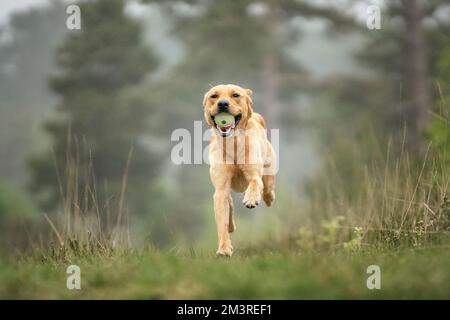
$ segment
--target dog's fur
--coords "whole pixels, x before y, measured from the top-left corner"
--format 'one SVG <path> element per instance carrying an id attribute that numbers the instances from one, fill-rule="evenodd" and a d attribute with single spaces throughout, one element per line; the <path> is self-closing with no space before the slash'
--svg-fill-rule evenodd
<path id="1" fill-rule="evenodd" d="M 209 151 L 210 165 L 210 176 L 215 189 L 214 198 L 214 209 L 219 241 L 217 255 L 232 256 L 233 248 L 231 244 L 230 235 L 236 228 L 231 190 L 238 192 L 244 192 L 243 204 L 248 208 L 255 208 L 263 199 L 267 206 L 271 205 L 275 198 L 275 173 L 269 169 L 275 167 L 276 156 L 273 148 L 267 138 L 264 118 L 252 110 L 252 90 L 229 84 L 215 86 L 206 93 L 203 100 L 205 120 L 212 128 L 212 132 Z M 218 101 L 229 101 L 228 112 L 235 117 L 240 117 L 239 121 L 229 137 L 223 137 L 213 119 L 219 112 Z M 251 162 L 247 159 L 257 159 Z M 237 146 L 244 146 L 238 150 Z M 239 157 L 244 161 L 237 161 Z M 231 148 L 225 147 L 227 143 Z M 246 132 L 252 132 L 249 136 Z"/>

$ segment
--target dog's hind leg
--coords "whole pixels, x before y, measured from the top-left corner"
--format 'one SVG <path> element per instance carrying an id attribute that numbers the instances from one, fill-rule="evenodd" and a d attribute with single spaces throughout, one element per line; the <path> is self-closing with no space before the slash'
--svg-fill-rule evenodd
<path id="1" fill-rule="evenodd" d="M 275 199 L 275 190 L 274 192 L 275 184 L 275 175 L 264 175 L 262 179 L 263 181 L 264 186 L 263 193 L 263 200 L 269 208 Z"/>
<path id="2" fill-rule="evenodd" d="M 236 225 L 234 215 L 234 206 L 232 196 L 231 198 L 231 194 L 229 197 L 229 221 L 228 230 L 230 234 L 236 230 Z"/>

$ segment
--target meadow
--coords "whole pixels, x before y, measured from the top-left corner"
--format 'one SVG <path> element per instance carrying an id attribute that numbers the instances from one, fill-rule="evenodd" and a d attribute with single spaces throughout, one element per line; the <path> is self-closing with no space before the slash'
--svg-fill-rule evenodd
<path id="1" fill-rule="evenodd" d="M 235 241 L 235 255 L 231 258 L 215 257 L 213 243 L 206 243 L 196 246 L 185 243 L 164 249 L 151 245 L 137 246 L 130 244 L 126 227 L 120 228 L 120 219 L 113 219 L 119 224 L 109 229 L 103 225 L 92 201 L 88 201 L 92 206 L 83 203 L 88 197 L 76 194 L 78 189 L 69 186 L 65 194 L 62 219 L 54 221 L 47 217 L 53 240 L 51 246 L 37 247 L 30 253 L 6 256 L 0 264 L 0 298 L 5 299 L 450 299 L 450 204 L 447 194 L 450 179 L 437 153 L 433 157 L 430 152 L 427 159 L 414 165 L 406 156 L 390 162 L 386 153 L 364 170 L 353 163 L 349 163 L 359 187 L 353 192 L 346 191 L 336 170 L 334 176 L 324 172 L 327 180 L 317 177 L 311 182 L 308 201 L 299 203 L 282 198 L 255 237 L 246 232 L 251 222 L 240 221 Z M 78 265 L 81 271 L 81 290 L 69 290 L 66 286 L 69 265 Z M 375 265 L 380 268 L 380 289 L 369 289 L 367 282 L 372 273 L 367 267 Z M 332 169 L 336 159 L 329 163 Z M 120 215 L 120 205 L 116 212 Z M 296 213 L 300 208 L 302 215 Z"/>
<path id="2" fill-rule="evenodd" d="M 0 266 L 0 299 L 450 299 L 450 253 L 448 249 L 437 249 L 427 248 L 420 250 L 404 249 L 368 252 L 355 255 L 344 252 L 306 254 L 273 252 L 269 251 L 241 252 L 238 247 L 236 256 L 230 259 L 216 257 L 210 252 L 192 250 L 186 253 L 166 252 L 150 250 L 116 253 L 107 257 L 91 255 L 56 262 L 48 259 L 44 254 L 22 259 L 18 262 L 3 261 Z M 67 275 L 65 270 L 71 263 L 81 267 L 81 290 L 68 290 L 66 286 Z M 366 272 L 369 265 L 379 265 L 381 272 L 381 288 L 369 290 L 366 283 L 370 275 Z"/>

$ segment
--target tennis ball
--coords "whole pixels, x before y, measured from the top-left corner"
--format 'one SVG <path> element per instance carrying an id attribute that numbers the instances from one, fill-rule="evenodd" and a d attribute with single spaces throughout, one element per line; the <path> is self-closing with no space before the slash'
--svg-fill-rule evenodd
<path id="1" fill-rule="evenodd" d="M 235 122 L 235 118 L 231 114 L 225 113 L 218 113 L 220 114 L 216 115 L 214 119 L 216 124 L 221 127 L 225 127 L 231 125 L 233 125 Z"/>

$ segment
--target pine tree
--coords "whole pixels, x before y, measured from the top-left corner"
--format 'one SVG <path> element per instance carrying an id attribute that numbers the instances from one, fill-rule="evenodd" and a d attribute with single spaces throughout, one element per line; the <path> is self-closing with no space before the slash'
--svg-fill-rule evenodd
<path id="1" fill-rule="evenodd" d="M 438 58 L 438 54 L 450 39 L 450 25 L 447 19 L 441 17 L 439 11 L 448 7 L 447 1 L 441 0 L 430 1 L 418 0 L 397 0 L 387 2 L 382 15 L 382 30 L 368 32 L 370 40 L 368 45 L 363 51 L 360 56 L 363 61 L 381 72 L 385 81 L 391 81 L 391 87 L 397 88 L 394 93 L 398 101 L 398 127 L 406 127 L 408 136 L 406 142 L 409 150 L 415 153 L 424 151 L 425 143 L 424 139 L 429 121 L 429 116 L 433 103 L 433 87 L 431 81 L 437 73 L 435 62 Z"/>
<path id="2" fill-rule="evenodd" d="M 158 171 L 158 156 L 152 153 L 140 143 L 140 138 L 145 134 L 151 109 L 148 105 L 137 106 L 129 103 L 122 97 L 127 89 L 140 83 L 148 73 L 157 67 L 157 60 L 141 42 L 141 24 L 124 14 L 124 0 L 98 0 L 80 2 L 82 25 L 81 30 L 71 31 L 56 55 L 58 73 L 52 76 L 49 81 L 52 89 L 60 98 L 57 117 L 46 122 L 46 129 L 52 139 L 53 161 L 50 154 L 32 159 L 31 164 L 33 175 L 33 188 L 47 207 L 54 206 L 58 198 L 58 184 L 55 175 L 55 165 L 61 174 L 69 159 L 73 158 L 78 170 L 78 185 L 81 189 L 89 178 L 86 172 L 91 172 L 97 186 L 97 196 L 103 198 L 114 194 L 119 190 L 130 150 L 134 150 L 128 173 L 128 184 L 138 191 Z"/>

